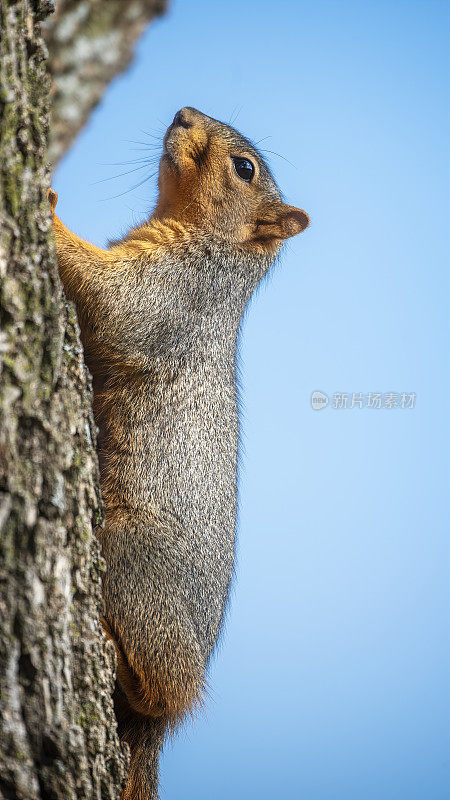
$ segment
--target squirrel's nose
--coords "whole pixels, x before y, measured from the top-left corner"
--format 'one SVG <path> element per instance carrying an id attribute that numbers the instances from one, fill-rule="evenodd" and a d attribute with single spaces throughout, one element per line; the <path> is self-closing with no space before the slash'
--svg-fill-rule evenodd
<path id="1" fill-rule="evenodd" d="M 186 107 L 177 111 L 173 120 L 173 126 L 180 126 L 186 128 L 190 128 L 194 124 L 193 117 L 193 109 Z"/>

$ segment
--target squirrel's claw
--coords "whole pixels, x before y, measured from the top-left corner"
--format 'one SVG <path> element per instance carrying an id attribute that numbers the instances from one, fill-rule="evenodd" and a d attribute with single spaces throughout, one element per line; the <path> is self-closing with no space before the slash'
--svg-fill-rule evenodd
<path id="1" fill-rule="evenodd" d="M 53 189 L 49 188 L 47 191 L 47 197 L 50 207 L 51 213 L 53 216 L 58 200 L 58 195 Z"/>

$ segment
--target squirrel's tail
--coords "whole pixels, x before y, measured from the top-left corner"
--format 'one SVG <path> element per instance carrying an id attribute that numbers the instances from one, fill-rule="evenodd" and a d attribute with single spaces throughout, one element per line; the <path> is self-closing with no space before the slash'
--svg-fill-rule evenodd
<path id="1" fill-rule="evenodd" d="M 144 717 L 135 713 L 130 707 L 125 696 L 117 686 L 114 695 L 114 700 L 120 738 L 129 744 L 131 757 L 127 781 L 121 796 L 121 800 L 158 800 L 158 773 L 159 759 L 168 727 L 167 721 L 163 718 L 156 718 Z"/>

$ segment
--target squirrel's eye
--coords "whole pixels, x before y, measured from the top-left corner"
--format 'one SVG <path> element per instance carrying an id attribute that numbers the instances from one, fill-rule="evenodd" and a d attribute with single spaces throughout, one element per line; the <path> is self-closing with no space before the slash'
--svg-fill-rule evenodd
<path id="1" fill-rule="evenodd" d="M 255 171 L 254 166 L 250 160 L 246 158 L 234 157 L 233 159 L 235 171 L 240 178 L 249 183 L 252 179 Z"/>

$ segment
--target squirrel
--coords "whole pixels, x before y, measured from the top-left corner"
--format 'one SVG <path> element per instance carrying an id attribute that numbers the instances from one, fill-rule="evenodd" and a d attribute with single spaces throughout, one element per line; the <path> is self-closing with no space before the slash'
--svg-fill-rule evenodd
<path id="1" fill-rule="evenodd" d="M 242 316 L 251 296 L 276 259 L 284 240 L 304 230 L 310 222 L 307 213 L 285 203 L 266 163 L 254 145 L 233 128 L 188 106 L 178 111 L 164 136 L 159 171 L 157 204 L 150 218 L 104 251 L 71 233 L 55 214 L 57 193 L 48 191 L 60 275 L 67 296 L 76 306 L 87 366 L 93 377 L 93 409 L 98 430 L 98 451 L 105 521 L 97 530 L 106 564 L 103 591 L 105 605 L 104 630 L 115 646 L 117 655 L 116 709 L 121 737 L 131 745 L 130 771 L 121 800 L 157 799 L 157 760 L 165 735 L 200 705 L 206 690 L 205 672 L 221 630 L 232 576 L 235 534 L 239 426 L 236 393 L 236 350 Z"/>

